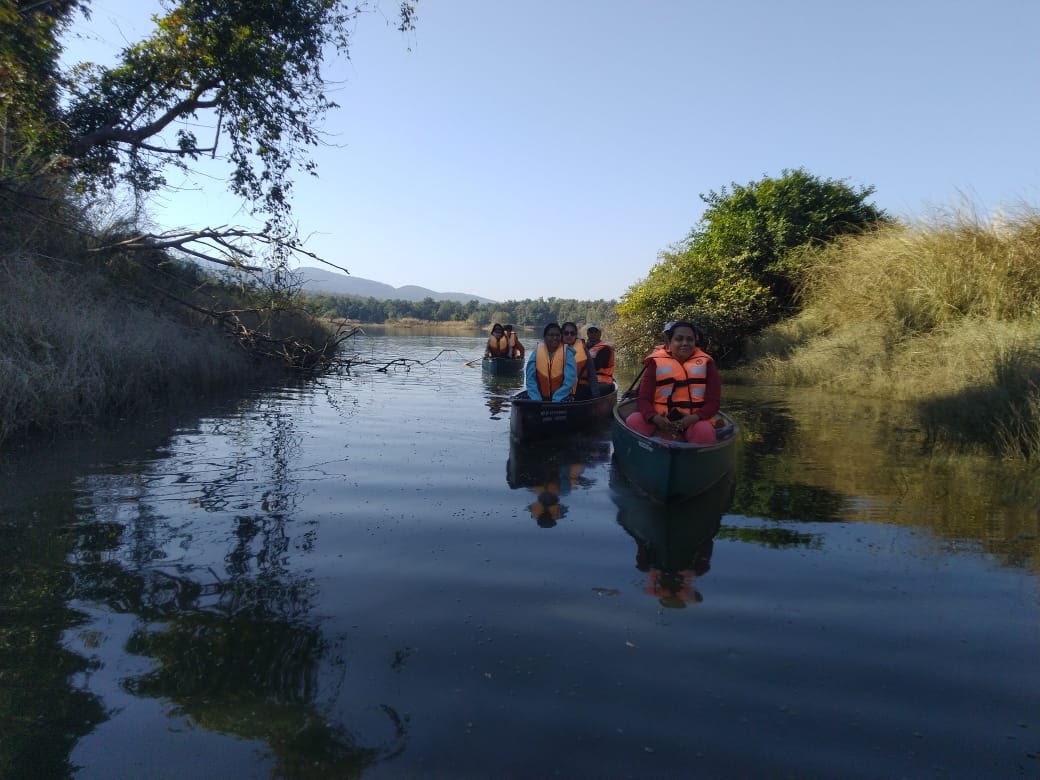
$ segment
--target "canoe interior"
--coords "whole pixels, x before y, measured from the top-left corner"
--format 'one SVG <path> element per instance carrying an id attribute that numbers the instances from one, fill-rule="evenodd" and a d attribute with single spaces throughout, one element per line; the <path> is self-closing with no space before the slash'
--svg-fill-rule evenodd
<path id="1" fill-rule="evenodd" d="M 616 464 L 627 479 L 657 503 L 670 504 L 687 501 L 700 495 L 735 470 L 738 429 L 736 422 L 726 414 L 720 412 L 721 427 L 716 428 L 717 444 L 706 446 L 665 440 L 641 435 L 627 426 L 623 420 L 636 409 L 637 403 L 634 399 L 620 403 L 614 412 L 613 437 Z"/>

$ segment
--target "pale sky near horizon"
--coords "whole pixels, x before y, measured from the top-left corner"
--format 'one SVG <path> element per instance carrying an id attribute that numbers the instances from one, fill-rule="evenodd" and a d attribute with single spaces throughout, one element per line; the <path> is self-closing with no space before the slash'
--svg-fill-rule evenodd
<path id="1" fill-rule="evenodd" d="M 498 300 L 546 297 L 619 298 L 648 272 L 662 251 L 685 237 L 704 212 L 700 194 L 800 167 L 821 178 L 877 188 L 871 200 L 895 216 L 919 220 L 938 210 L 971 206 L 981 214 L 1040 205 L 1040 101 L 1040 3 L 1033 0 L 878 0 L 869 4 L 832 0 L 646 0 L 640 3 L 611 0 L 419 0 L 414 34 L 396 32 L 394 0 L 381 0 L 381 11 L 359 21 L 349 61 L 329 66 L 337 108 L 324 126 L 337 145 L 317 150 L 319 179 L 296 175 L 294 210 L 308 248 L 357 276 L 394 285 L 416 284 L 440 292 L 466 292 Z M 67 59 L 109 61 L 124 43 L 146 37 L 157 0 L 91 0 L 92 18 L 66 39 Z M 152 213 L 164 228 L 240 223 L 244 218 L 220 181 L 198 180 L 200 190 L 169 195 Z"/>

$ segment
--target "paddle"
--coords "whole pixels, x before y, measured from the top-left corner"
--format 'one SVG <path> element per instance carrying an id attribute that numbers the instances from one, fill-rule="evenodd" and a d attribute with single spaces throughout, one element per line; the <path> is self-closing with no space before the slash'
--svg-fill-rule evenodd
<path id="1" fill-rule="evenodd" d="M 645 363 L 644 365 L 639 373 L 633 381 L 626 392 L 621 396 L 621 400 L 626 400 L 632 397 L 632 391 L 636 386 L 639 382 L 646 369 Z"/>
<path id="2" fill-rule="evenodd" d="M 472 367 L 476 363 L 483 360 L 483 356 L 481 356 L 465 363 L 464 362 L 464 366 Z"/>

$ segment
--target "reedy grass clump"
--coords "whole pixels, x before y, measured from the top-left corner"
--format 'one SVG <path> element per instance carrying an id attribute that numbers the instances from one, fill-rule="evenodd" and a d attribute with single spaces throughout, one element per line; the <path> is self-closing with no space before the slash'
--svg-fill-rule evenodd
<path id="1" fill-rule="evenodd" d="M 40 266 L 38 257 L 0 253 L 0 294 L 4 301 L 0 314 L 0 442 L 20 434 L 75 427 L 148 409 L 177 395 L 194 395 L 245 381 L 251 370 L 246 354 L 235 351 L 226 340 L 212 330 L 190 327 L 187 323 L 126 300 L 115 293 L 109 280 L 97 271 Z"/>
<path id="2" fill-rule="evenodd" d="M 122 231 L 134 230 L 133 225 L 115 220 L 104 231 L 97 229 L 72 200 L 57 193 L 0 193 L 0 444 L 26 434 L 92 425 L 131 415 L 174 401 L 238 387 L 286 372 L 289 363 L 280 359 L 286 337 L 326 346 L 334 337 L 329 326 L 308 315 L 300 306 L 274 306 L 261 289 L 218 279 L 192 264 L 176 262 L 163 252 L 98 251 Z M 231 322 L 214 320 L 213 311 L 228 313 Z"/>
<path id="3" fill-rule="evenodd" d="M 1016 216 L 985 222 L 968 211 L 941 213 L 927 223 L 884 227 L 869 235 L 843 238 L 813 253 L 801 287 L 802 313 L 765 331 L 750 347 L 754 376 L 768 381 L 824 387 L 845 393 L 913 403 L 930 441 L 962 449 L 988 451 L 1007 457 L 1032 459 L 1040 456 L 1040 261 L 1040 214 L 1023 208 Z"/>

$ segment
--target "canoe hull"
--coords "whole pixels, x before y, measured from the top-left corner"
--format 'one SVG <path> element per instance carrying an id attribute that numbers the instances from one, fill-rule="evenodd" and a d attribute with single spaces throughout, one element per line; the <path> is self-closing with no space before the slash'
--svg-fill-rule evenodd
<path id="1" fill-rule="evenodd" d="M 514 358 L 498 357 L 490 358 L 486 357 L 482 359 L 482 370 L 485 374 L 494 375 L 517 375 L 521 373 L 525 362 L 523 358 Z"/>
<path id="2" fill-rule="evenodd" d="M 526 389 L 511 397 L 510 435 L 512 440 L 519 443 L 527 443 L 572 435 L 608 420 L 616 402 L 617 391 L 616 384 L 611 392 L 588 400 L 558 403 L 535 401 L 528 398 Z"/>
<path id="3" fill-rule="evenodd" d="M 720 440 L 714 445 L 704 446 L 682 442 L 668 441 L 641 435 L 624 424 L 625 418 L 636 410 L 636 400 L 627 400 L 618 405 L 613 414 L 613 437 L 615 463 L 628 481 L 644 492 L 654 501 L 661 504 L 680 503 L 704 493 L 736 469 L 736 455 L 737 427 L 734 421 L 725 414 L 719 413 L 726 425 L 717 431 Z"/>

